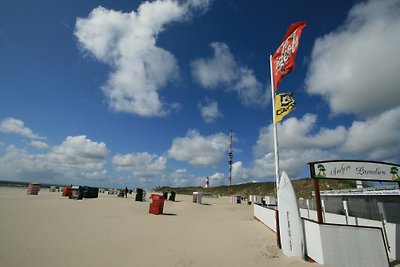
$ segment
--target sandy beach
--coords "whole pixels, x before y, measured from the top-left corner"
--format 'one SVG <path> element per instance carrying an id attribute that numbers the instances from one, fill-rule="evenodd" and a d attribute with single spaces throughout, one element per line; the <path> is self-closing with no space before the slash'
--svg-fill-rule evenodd
<path id="1" fill-rule="evenodd" d="M 163 215 L 148 214 L 150 202 L 134 202 L 135 193 L 125 198 L 119 198 L 114 195 L 100 194 L 98 199 L 72 200 L 62 197 L 60 192 L 51 192 L 44 188 L 35 196 L 26 194 L 26 189 L 18 188 L 0 188 L 0 266 L 59 266 L 196 266 L 200 267 L 219 266 L 241 267 L 290 266 L 302 267 L 323 265 L 305 262 L 297 258 L 284 256 L 276 246 L 275 233 L 253 218 L 253 207 L 246 204 L 230 204 L 227 197 L 203 199 L 203 205 L 192 203 L 192 196 L 177 195 L 176 202 L 166 201 Z"/>

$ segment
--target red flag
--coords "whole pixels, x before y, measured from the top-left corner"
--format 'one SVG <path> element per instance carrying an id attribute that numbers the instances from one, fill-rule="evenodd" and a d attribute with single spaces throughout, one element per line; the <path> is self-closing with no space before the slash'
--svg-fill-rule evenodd
<path id="1" fill-rule="evenodd" d="M 272 67 L 274 83 L 274 90 L 276 91 L 280 82 L 284 76 L 291 72 L 294 68 L 294 63 L 298 48 L 300 37 L 302 33 L 303 28 L 306 26 L 306 22 L 298 22 L 291 24 L 281 44 L 274 54 L 272 58 Z"/>

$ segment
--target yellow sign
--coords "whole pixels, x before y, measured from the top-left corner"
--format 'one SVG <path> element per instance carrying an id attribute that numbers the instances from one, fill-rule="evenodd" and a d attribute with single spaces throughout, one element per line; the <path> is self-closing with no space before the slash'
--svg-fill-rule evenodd
<path id="1" fill-rule="evenodd" d="M 275 104 L 276 108 L 275 115 L 275 123 L 280 122 L 283 118 L 285 116 L 291 112 L 295 105 L 295 102 L 292 96 L 292 93 L 282 93 L 284 94 L 279 94 L 275 96 Z"/>

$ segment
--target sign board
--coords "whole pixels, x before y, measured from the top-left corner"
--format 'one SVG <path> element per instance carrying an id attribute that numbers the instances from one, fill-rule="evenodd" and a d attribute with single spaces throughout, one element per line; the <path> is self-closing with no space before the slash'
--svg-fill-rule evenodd
<path id="1" fill-rule="evenodd" d="M 368 161 L 358 161 L 352 160 L 348 161 L 344 160 L 333 160 L 331 161 L 323 161 L 313 162 L 307 163 L 310 165 L 310 169 L 312 178 L 323 179 L 341 179 L 362 180 L 383 181 L 396 182 L 400 182 L 400 165 L 396 164 L 382 162 Z"/>

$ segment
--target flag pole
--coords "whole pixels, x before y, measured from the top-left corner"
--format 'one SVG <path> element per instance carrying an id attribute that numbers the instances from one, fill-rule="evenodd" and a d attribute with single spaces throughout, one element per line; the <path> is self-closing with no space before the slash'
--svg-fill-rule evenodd
<path id="1" fill-rule="evenodd" d="M 277 191 L 275 192 L 276 200 L 275 220 L 276 226 L 276 239 L 277 245 L 280 249 L 281 247 L 280 229 L 279 224 L 279 205 L 278 201 L 279 179 L 279 163 L 278 144 L 277 127 L 276 123 L 275 96 L 274 80 L 273 71 L 272 56 L 271 54 L 269 58 L 270 62 L 271 89 L 272 105 L 273 121 L 274 143 L 275 167 L 276 185 L 275 189 Z"/>
<path id="2" fill-rule="evenodd" d="M 272 104 L 273 122 L 274 142 L 275 166 L 276 186 L 275 188 L 276 190 L 276 197 L 279 187 L 279 158 L 278 145 L 277 126 L 275 120 L 276 122 L 275 99 L 275 93 L 274 82 L 273 71 L 272 60 L 272 56 L 271 54 L 269 58 L 270 62 L 270 73 L 271 79 L 270 77 L 271 83 L 271 90 Z"/>
<path id="3" fill-rule="evenodd" d="M 276 192 L 277 204 L 275 212 L 276 218 L 276 225 L 277 243 L 278 247 L 281 247 L 280 239 L 279 216 L 279 199 L 278 201 L 279 183 L 280 178 L 279 175 L 279 160 L 278 143 L 277 126 L 276 119 L 275 96 L 275 88 L 273 63 L 279 68 L 279 72 L 277 76 L 277 83 L 294 68 L 294 62 L 296 55 L 298 47 L 299 39 L 303 29 L 307 25 L 304 21 L 291 24 L 285 36 L 283 41 L 274 55 L 278 58 L 278 62 L 274 62 L 272 60 L 273 56 L 271 54 L 269 59 L 270 61 L 271 89 L 273 120 L 275 165 L 276 187 Z"/>

